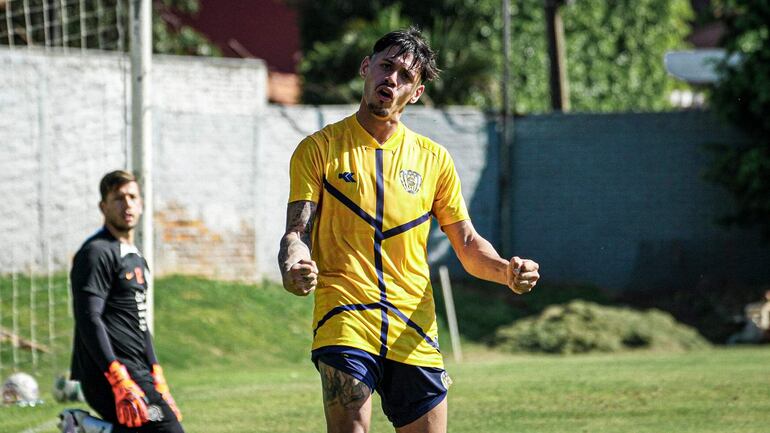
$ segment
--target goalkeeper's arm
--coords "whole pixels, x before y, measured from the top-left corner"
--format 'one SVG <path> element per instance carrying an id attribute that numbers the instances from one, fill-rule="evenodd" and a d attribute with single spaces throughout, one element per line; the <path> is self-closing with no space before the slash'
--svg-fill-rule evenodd
<path id="1" fill-rule="evenodd" d="M 179 421 L 182 421 L 182 414 L 170 392 L 170 389 L 165 378 L 164 372 L 157 359 L 153 346 L 150 332 L 148 329 L 145 333 L 145 350 L 148 362 L 151 368 L 155 388 L 161 395 L 164 400 L 168 405 Z"/>
<path id="2" fill-rule="evenodd" d="M 89 353 L 97 362 L 111 386 L 114 395 L 118 422 L 131 427 L 138 427 L 145 423 L 149 417 L 145 398 L 145 394 L 130 376 L 125 366 L 117 359 L 112 348 L 102 316 L 105 306 L 105 300 L 98 296 L 91 293 L 79 290 L 74 290 L 73 302 L 77 329 Z"/>

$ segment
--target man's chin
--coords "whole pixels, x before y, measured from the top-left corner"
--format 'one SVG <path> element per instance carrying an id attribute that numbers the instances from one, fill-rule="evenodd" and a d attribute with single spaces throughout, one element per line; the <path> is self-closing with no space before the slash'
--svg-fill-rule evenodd
<path id="1" fill-rule="evenodd" d="M 127 223 L 122 221 L 117 223 L 114 222 L 110 224 L 114 229 L 119 231 L 122 232 L 128 232 L 134 229 L 138 224 L 135 222 Z"/>
<path id="2" fill-rule="evenodd" d="M 386 119 L 390 117 L 391 112 L 389 108 L 374 105 L 370 103 L 368 106 L 368 111 L 374 116 L 381 119 Z"/>

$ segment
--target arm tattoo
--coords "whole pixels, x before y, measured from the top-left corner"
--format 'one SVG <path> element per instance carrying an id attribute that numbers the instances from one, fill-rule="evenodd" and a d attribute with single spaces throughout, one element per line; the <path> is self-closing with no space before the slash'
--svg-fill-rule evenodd
<path id="1" fill-rule="evenodd" d="M 291 233 L 297 233 L 299 237 L 299 241 L 305 245 L 309 251 L 312 247 L 311 235 L 317 204 L 310 201 L 299 201 L 290 203 L 287 208 L 286 227 L 286 232 L 281 240 L 278 258 L 280 267 L 284 264 L 289 257 L 293 249 L 292 247 L 297 241 L 286 236 Z"/>
<path id="2" fill-rule="evenodd" d="M 371 391 L 366 384 L 340 371 L 319 362 L 322 382 L 324 404 L 327 406 L 340 405 L 347 409 L 354 409 L 359 407 L 371 396 Z"/>
<path id="3" fill-rule="evenodd" d="M 311 235 L 317 204 L 310 201 L 300 201 L 298 202 L 290 203 L 287 208 L 286 232 L 294 231 L 300 233 L 300 239 L 311 249 Z"/>

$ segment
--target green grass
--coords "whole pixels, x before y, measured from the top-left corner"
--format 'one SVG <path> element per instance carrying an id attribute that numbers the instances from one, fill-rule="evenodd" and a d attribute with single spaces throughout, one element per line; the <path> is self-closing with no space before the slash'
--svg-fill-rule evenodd
<path id="1" fill-rule="evenodd" d="M 724 348 L 685 353 L 631 352 L 617 355 L 545 356 L 507 355 L 473 344 L 464 347 L 467 360 L 461 364 L 447 363 L 454 383 L 450 391 L 450 433 L 560 432 L 758 432 L 765 432 L 770 424 L 770 347 Z M 273 285 L 248 286 L 244 284 L 211 282 L 194 278 L 173 277 L 159 280 L 156 302 L 156 346 L 176 399 L 185 415 L 184 425 L 188 432 L 224 433 L 229 432 L 323 432 L 324 424 L 318 375 L 308 360 L 311 299 L 295 298 Z M 31 431 L 53 433 L 55 415 L 66 406 L 52 402 L 47 383 L 40 381 L 45 405 L 33 408 L 0 407 L 0 433 Z M 393 432 L 375 400 L 371 432 Z M 460 316 L 461 323 L 472 318 Z"/>
<path id="2" fill-rule="evenodd" d="M 641 353 L 619 355 L 555 357 L 537 356 L 517 357 L 479 352 L 462 364 L 447 364 L 454 381 L 449 398 L 451 432 L 647 432 L 765 432 L 770 421 L 770 379 L 767 374 L 770 352 L 768 348 L 736 348 L 673 355 Z M 211 366 L 166 371 L 176 398 L 186 416 L 184 424 L 188 432 L 322 432 L 324 426 L 318 377 L 310 364 L 266 365 L 255 363 L 252 367 L 230 368 Z M 55 403 L 35 408 L 0 408 L 0 423 L 3 432 L 15 432 L 40 425 L 52 419 L 63 406 Z M 393 431 L 375 403 L 372 432 Z"/>

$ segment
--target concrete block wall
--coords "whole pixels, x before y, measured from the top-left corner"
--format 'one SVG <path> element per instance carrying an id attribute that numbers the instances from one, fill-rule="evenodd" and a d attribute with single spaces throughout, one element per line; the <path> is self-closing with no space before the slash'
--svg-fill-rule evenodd
<path id="1" fill-rule="evenodd" d="M 129 61 L 120 54 L 96 51 L 70 52 L 0 49 L 0 136 L 0 203 L 0 268 L 5 272 L 42 272 L 67 269 L 71 258 L 84 239 L 100 227 L 102 219 L 97 207 L 99 178 L 108 171 L 130 166 L 130 88 Z M 155 56 L 153 68 L 153 126 L 156 229 L 156 267 L 159 274 L 189 273 L 221 278 L 256 279 L 254 227 L 256 158 L 259 134 L 256 121 L 265 113 L 267 72 L 263 62 Z"/>
<path id="2" fill-rule="evenodd" d="M 731 143 L 738 146 L 745 138 L 707 111 L 687 111 L 669 113 L 585 114 L 531 116 L 516 120 L 512 171 L 514 180 L 512 219 L 515 251 L 537 258 L 541 263 L 545 282 L 589 283 L 611 289 L 693 287 L 703 280 L 757 283 L 770 281 L 770 245 L 763 244 L 757 230 L 726 229 L 715 222 L 733 205 L 732 198 L 723 190 L 703 178 L 711 157 L 705 146 L 710 143 Z"/>
<path id="3" fill-rule="evenodd" d="M 256 229 L 257 235 L 257 268 L 261 276 L 274 279 L 279 278 L 277 267 L 278 244 L 285 227 L 285 212 L 289 189 L 288 169 L 290 156 L 299 141 L 326 125 L 345 118 L 356 110 L 358 106 L 291 107 L 269 106 L 261 125 L 260 152 L 258 157 L 259 179 L 257 188 L 259 192 Z M 448 148 L 454 159 L 461 178 L 466 201 L 470 204 L 472 216 L 478 229 L 485 234 L 493 232 L 496 219 L 494 209 L 496 205 L 496 183 L 490 180 L 490 175 L 486 167 L 490 151 L 494 144 L 488 140 L 489 121 L 484 114 L 473 108 L 452 108 L 442 111 L 419 107 L 409 107 L 402 118 L 406 125 L 416 132 L 430 137 Z M 431 262 L 444 261 L 451 248 L 444 235 L 434 229 L 431 236 L 430 257 Z M 483 199 L 476 196 L 483 193 Z"/>
<path id="4" fill-rule="evenodd" d="M 122 167 L 125 163 L 125 153 L 128 139 L 124 107 L 126 84 L 123 72 L 128 63 L 123 57 L 106 53 L 97 56 L 64 54 L 56 51 L 14 50 L 0 48 L 0 173 L 0 269 L 4 272 L 44 272 L 50 268 L 59 269 L 68 265 L 70 253 L 89 234 L 97 228 L 99 221 L 97 184 L 106 167 Z"/>
<path id="5" fill-rule="evenodd" d="M 155 79 L 153 95 L 157 103 L 153 127 L 156 236 L 155 265 L 159 275 L 175 273 L 200 275 L 213 278 L 243 280 L 256 280 L 259 276 L 257 269 L 255 218 L 258 206 L 258 184 L 259 121 L 266 113 L 266 71 L 263 62 L 220 59 L 196 59 L 173 57 L 158 57 L 153 68 L 172 80 Z"/>
<path id="6" fill-rule="evenodd" d="M 733 272 L 746 281 L 770 280 L 770 250 L 754 231 L 722 229 L 713 222 L 731 203 L 729 195 L 701 178 L 709 159 L 703 145 L 710 142 L 740 142 L 741 136 L 706 112 L 643 114 L 581 114 L 530 116 L 515 119 L 512 166 L 508 168 L 514 186 L 510 201 L 514 253 L 541 261 L 544 282 L 593 284 L 618 290 L 639 286 L 691 286 L 703 278 Z M 156 274 L 180 273 L 249 281 L 278 278 L 276 259 L 279 240 L 284 230 L 290 155 L 301 138 L 356 111 L 357 106 L 289 107 L 266 105 L 266 72 L 263 62 L 156 56 L 153 71 L 153 123 L 156 242 Z M 128 166 L 130 149 L 128 61 L 119 54 L 99 52 L 68 54 L 51 51 L 0 49 L 0 228 L 0 272 L 41 272 L 66 269 L 79 244 L 102 223 L 97 207 L 99 178 L 107 171 Z M 409 106 L 402 120 L 408 127 L 446 146 L 455 160 L 474 224 L 481 234 L 495 243 L 500 233 L 496 120 L 473 108 L 456 107 L 440 110 Z M 447 263 L 456 277 L 465 277 L 442 233 L 435 226 L 430 235 L 429 256 L 432 264 Z"/>
<path id="7" fill-rule="evenodd" d="M 266 71 L 262 62 L 156 56 L 153 65 L 153 173 L 155 189 L 155 270 L 158 275 L 178 273 L 250 281 L 278 277 L 276 261 L 279 240 L 283 232 L 288 191 L 288 161 L 298 141 L 326 125 L 352 114 L 357 106 L 297 107 L 266 106 Z M 45 272 L 50 261 L 53 270 L 67 269 L 71 257 L 85 238 L 100 227 L 98 181 L 106 171 L 130 166 L 130 90 L 127 58 L 113 53 L 96 52 L 70 53 L 0 49 L 0 80 L 11 85 L 0 88 L 0 157 L 4 169 L 0 175 L 1 202 L 0 239 L 12 247 L 0 249 L 0 267 L 8 272 Z M 479 231 L 492 232 L 496 202 L 486 163 L 492 142 L 488 141 L 489 121 L 477 109 L 453 108 L 441 111 L 412 106 L 403 120 L 409 127 L 445 145 L 454 156 L 467 199 L 481 210 L 473 213 Z M 443 236 L 436 236 L 431 260 L 439 260 L 449 249 Z M 478 187 L 491 197 L 473 201 Z"/>

